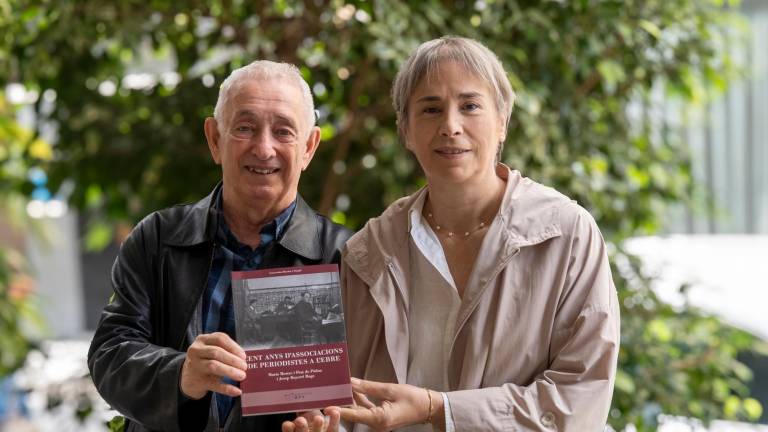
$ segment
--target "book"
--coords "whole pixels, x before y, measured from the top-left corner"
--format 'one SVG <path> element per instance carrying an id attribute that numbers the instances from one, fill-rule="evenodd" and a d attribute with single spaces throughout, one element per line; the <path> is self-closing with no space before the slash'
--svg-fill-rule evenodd
<path id="1" fill-rule="evenodd" d="M 338 268 L 335 263 L 300 267 L 278 268 L 232 273 L 233 301 L 236 325 L 236 339 L 246 352 L 247 370 L 245 379 L 240 383 L 242 412 L 246 416 L 321 409 L 331 405 L 341 406 L 353 404 Z"/>

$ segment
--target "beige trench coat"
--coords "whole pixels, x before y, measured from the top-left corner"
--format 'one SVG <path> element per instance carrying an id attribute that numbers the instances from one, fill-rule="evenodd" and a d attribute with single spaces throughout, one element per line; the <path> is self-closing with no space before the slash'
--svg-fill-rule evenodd
<path id="1" fill-rule="evenodd" d="M 460 307 L 448 361 L 449 398 L 456 431 L 526 430 L 586 432 L 604 430 L 611 400 L 619 343 L 619 309 L 604 242 L 597 226 L 588 212 L 561 194 L 499 164 L 497 174 L 508 181 L 499 215 L 486 234 Z M 370 380 L 405 383 L 409 348 L 408 324 L 410 259 L 408 211 L 423 190 L 397 201 L 349 240 L 344 251 L 341 277 L 352 375 Z M 359 424 L 354 431 L 366 429 Z"/>

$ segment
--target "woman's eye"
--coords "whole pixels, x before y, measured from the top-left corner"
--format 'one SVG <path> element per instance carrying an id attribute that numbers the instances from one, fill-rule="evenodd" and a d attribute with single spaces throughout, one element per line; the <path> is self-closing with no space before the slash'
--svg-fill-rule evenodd
<path id="1" fill-rule="evenodd" d="M 464 109 L 468 111 L 473 111 L 481 107 L 477 104 L 473 103 L 468 103 L 464 105 Z"/>
<path id="2" fill-rule="evenodd" d="M 431 114 L 439 113 L 440 111 L 440 109 L 436 107 L 425 107 L 423 110 L 424 113 Z"/>

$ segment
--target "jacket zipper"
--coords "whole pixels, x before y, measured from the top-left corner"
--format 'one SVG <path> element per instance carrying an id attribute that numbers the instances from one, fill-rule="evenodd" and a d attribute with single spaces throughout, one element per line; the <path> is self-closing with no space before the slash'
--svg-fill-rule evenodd
<path id="1" fill-rule="evenodd" d="M 392 278 L 399 293 L 403 299 L 405 304 L 406 295 L 403 291 L 403 285 L 399 279 L 398 275 L 394 268 L 393 264 L 391 262 L 387 262 L 387 267 Z M 406 316 L 408 312 L 406 309 Z"/>
<path id="2" fill-rule="evenodd" d="M 511 254 L 501 261 L 490 277 L 487 278 L 483 287 L 483 292 L 486 290 L 485 286 L 494 281 L 503 268 L 505 268 L 510 261 L 520 252 L 521 248 L 517 247 Z M 447 360 L 450 365 L 450 359 L 451 359 L 456 340 L 460 330 L 465 325 L 472 313 L 468 313 L 466 316 L 455 328 L 454 332 L 448 353 L 448 357 Z M 479 294 L 476 300 L 472 306 L 472 310 L 475 308 L 481 297 Z"/>

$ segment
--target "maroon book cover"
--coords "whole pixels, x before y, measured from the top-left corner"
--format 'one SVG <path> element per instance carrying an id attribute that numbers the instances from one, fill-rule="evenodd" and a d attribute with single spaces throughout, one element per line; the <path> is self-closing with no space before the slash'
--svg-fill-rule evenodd
<path id="1" fill-rule="evenodd" d="M 243 416 L 322 409 L 330 405 L 349 405 L 353 402 L 351 389 L 344 321 L 337 264 L 281 268 L 231 273 L 236 325 L 236 339 L 246 352 L 248 368 L 245 380 L 239 384 L 242 391 L 241 401 Z"/>

